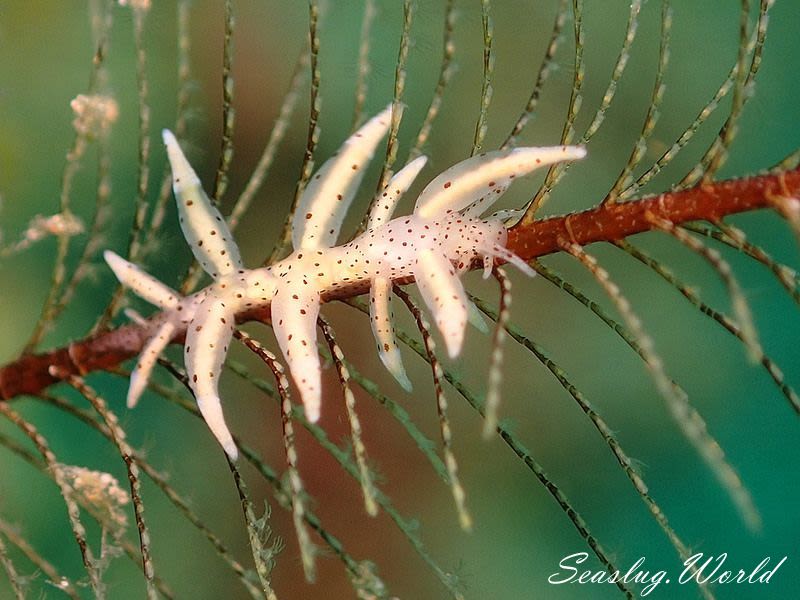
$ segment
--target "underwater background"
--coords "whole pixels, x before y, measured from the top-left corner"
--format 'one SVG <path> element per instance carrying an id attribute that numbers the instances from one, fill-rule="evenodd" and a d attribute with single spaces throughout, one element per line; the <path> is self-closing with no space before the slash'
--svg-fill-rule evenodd
<path id="1" fill-rule="evenodd" d="M 542 348 L 600 413 L 645 480 L 648 491 L 691 552 L 728 556 L 726 568 L 751 570 L 764 558 L 788 558 L 767 584 L 712 585 L 717 598 L 788 598 L 800 593 L 798 416 L 762 367 L 749 361 L 746 348 L 651 270 L 610 244 L 588 247 L 628 298 L 673 379 L 683 388 L 754 500 L 763 523 L 753 530 L 675 423 L 638 355 L 593 312 L 543 277 L 528 279 L 513 271 L 512 322 Z M 587 570 L 603 568 L 548 489 L 502 438 L 482 439 L 480 415 L 451 387 L 447 387 L 456 457 L 475 525 L 472 532 L 461 531 L 449 489 L 402 426 L 370 395 L 355 385 L 367 453 L 402 527 L 384 511 L 373 519 L 365 513 L 359 485 L 311 434 L 296 426 L 299 467 L 315 514 L 356 561 L 372 561 L 390 596 L 425 599 L 450 597 L 445 578 L 467 598 L 614 598 L 622 595 L 613 584 L 548 584 L 563 556 L 587 551 Z M 90 19 L 102 2 L 5 2 L 0 9 L 0 225 L 3 248 L 22 236 L 34 216 L 57 213 L 67 153 L 74 139 L 70 101 L 88 87 L 94 49 Z M 698 586 L 676 584 L 682 561 L 602 438 L 563 386 L 530 351 L 507 339 L 501 421 L 580 514 L 591 534 L 623 571 L 644 556 L 643 570 L 665 570 L 674 581 L 656 586 L 651 598 L 697 598 Z M 203 422 L 155 393 L 146 394 L 135 411 L 125 409 L 126 378 L 102 372 L 86 376 L 120 418 L 129 440 L 184 498 L 246 568 L 253 567 L 237 490 L 223 454 Z M 308 38 L 308 6 L 302 2 L 236 0 L 233 66 L 234 150 L 222 212 L 228 213 L 260 158 Z M 116 284 L 99 250 L 125 251 L 136 205 L 139 124 L 133 8 L 115 5 L 105 64 L 108 78 L 103 91 L 116 98 L 120 114 L 109 135 L 111 205 L 88 272 L 40 349 L 56 348 L 85 335 L 105 308 Z M 672 9 L 669 63 L 663 72 L 664 94 L 640 171 L 659 158 L 694 120 L 737 63 L 741 4 L 675 0 Z M 539 214 L 549 215 L 592 207 L 603 199 L 633 149 L 650 105 L 660 53 L 662 4 L 652 0 L 643 4 L 627 64 L 601 126 L 587 145 L 588 158 L 570 168 Z M 800 52 L 800 1 L 777 0 L 771 10 L 762 61 L 720 178 L 749 175 L 774 165 L 800 146 L 800 87 L 795 68 Z M 405 5 L 413 7 L 398 154 L 399 165 L 405 161 L 439 80 L 447 1 L 377 1 L 370 30 L 364 118 L 392 101 Z M 493 66 L 484 151 L 501 146 L 529 99 L 561 3 L 511 0 L 483 4 L 491 16 Z M 452 36 L 454 69 L 424 152 L 431 160 L 397 214 L 410 212 L 415 195 L 430 178 L 471 153 L 480 108 L 485 49 L 481 2 L 457 1 Z M 142 489 L 156 572 L 180 598 L 245 598 L 249 593 L 204 537 L 146 477 Z M 4 443 L 0 444 L 0 522 L 11 525 L 63 574 L 78 582 L 86 576 L 57 487 Z M 215 178 L 222 134 L 223 2 L 189 1 L 191 74 L 184 148 L 208 190 Z M 331 155 L 352 130 L 365 1 L 341 0 L 323 4 L 319 23 L 320 133 L 315 165 Z M 272 168 L 236 232 L 246 265 L 257 265 L 269 255 L 291 203 L 308 135 L 307 77 Z M 704 237 L 729 262 L 751 308 L 762 345 L 793 387 L 800 385 L 800 315 L 797 303 L 762 264 Z M 258 513 L 269 503 L 272 534 L 286 545 L 276 556 L 271 582 L 279 598 L 352 598 L 370 586 L 352 583 L 340 559 L 319 540 L 316 584 L 305 583 L 290 512 L 282 509 L 267 482 L 250 466 L 242 470 Z M 168 169 L 159 130 L 174 126 L 178 91 L 177 4 L 154 1 L 144 20 L 151 146 L 148 200 L 155 200 Z M 406 410 L 420 431 L 440 449 L 437 413 L 429 365 L 403 350 L 414 392 L 408 395 L 383 371 L 364 315 L 341 303 L 324 307 L 348 360 Z M 50 285 L 57 241 L 51 236 L 0 261 L 0 364 L 16 359 L 34 329 Z M 585 40 L 582 103 L 574 126 L 579 139 L 603 101 L 626 34 L 630 3 L 578 1 Z M 111 473 L 126 487 L 124 462 L 102 435 L 51 404 L 24 397 L 12 405 L 44 434 L 61 462 Z M 279 404 L 240 375 L 225 372 L 220 393 L 229 426 L 280 475 L 285 471 Z M 575 75 L 574 19 L 570 4 L 559 48 L 532 120 L 520 135 L 519 145 L 556 145 L 560 140 Z M 717 310 L 732 313 L 730 291 L 708 262 L 664 233 L 646 233 L 629 240 L 657 257 Z M 147 247 L 142 263 L 163 281 L 177 286 L 191 259 L 170 201 L 163 226 Z M 728 219 L 781 264 L 800 265 L 797 242 L 787 222 L 768 211 Z M 657 193 L 680 181 L 715 138 L 733 102 L 729 93 L 675 160 L 639 193 Z M 471 328 L 462 357 L 444 364 L 481 399 L 489 366 L 490 338 Z M 98 182 L 98 143 L 89 144 L 70 189 L 72 208 L 86 226 L 92 222 Z M 612 303 L 589 273 L 570 256 L 554 255 L 542 260 L 621 323 Z M 349 430 L 333 367 L 327 366 L 322 425 L 330 441 L 347 451 Z M 134 561 L 112 556 L 103 574 L 109 598 L 141 598 L 145 585 Z M 0 532 L 33 597 L 61 596 Z M 342 231 L 354 232 L 373 192 L 383 157 L 378 154 Z M 503 207 L 519 207 L 532 198 L 545 176 L 541 172 L 517 182 L 502 200 Z M 466 288 L 496 307 L 498 286 L 474 273 L 465 276 Z M 231 354 L 250 376 L 272 381 L 269 371 L 240 345 Z M 65 265 L 74 270 L 87 238 L 73 237 Z M 191 400 L 191 396 L 162 368 L 155 380 Z M 51 391 L 85 409 L 91 405 L 64 385 Z M 26 442 L 13 425 L 0 419 L 0 439 Z M 275 349 L 269 328 L 249 324 L 245 329 Z M 401 328 L 417 336 L 412 318 L 394 305 Z M 102 530 L 87 517 L 89 542 L 98 548 Z M 0 598 L 14 598 L 4 571 L 0 570 Z M 139 546 L 131 510 L 127 536 Z M 753 2 L 747 27 L 755 26 L 759 7 Z M 148 316 L 152 309 L 130 297 L 130 304 Z M 168 356 L 182 365 L 180 348 L 171 347 Z"/>

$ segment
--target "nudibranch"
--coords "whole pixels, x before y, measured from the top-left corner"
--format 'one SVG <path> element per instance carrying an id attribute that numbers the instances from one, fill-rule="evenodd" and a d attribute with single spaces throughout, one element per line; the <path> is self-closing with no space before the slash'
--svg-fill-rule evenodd
<path id="1" fill-rule="evenodd" d="M 162 133 L 171 167 L 181 229 L 195 257 L 213 282 L 198 293 L 184 297 L 109 250 L 104 257 L 121 283 L 162 311 L 156 332 L 144 346 L 130 380 L 128 407 L 133 407 L 141 395 L 157 359 L 176 333 L 185 329 L 184 360 L 190 384 L 204 420 L 231 459 L 237 459 L 238 451 L 223 417 L 217 382 L 235 327 L 235 316 L 240 310 L 270 305 L 273 331 L 299 393 L 308 420 L 315 423 L 320 417 L 322 393 L 316 330 L 322 295 L 341 286 L 369 282 L 370 321 L 381 361 L 405 390 L 412 387 L 403 367 L 391 320 L 390 298 L 393 280 L 413 276 L 452 359 L 460 354 L 467 322 L 475 312 L 458 277 L 476 260 L 483 260 L 485 276 L 489 274 L 496 258 L 511 263 L 530 274 L 531 268 L 506 248 L 506 229 L 500 218 L 480 218 L 516 178 L 541 166 L 584 157 L 585 149 L 572 146 L 526 147 L 490 152 L 469 158 L 438 174 L 419 194 L 412 215 L 391 219 L 396 205 L 426 164 L 426 157 L 416 158 L 395 174 L 373 204 L 365 231 L 346 244 L 335 246 L 343 221 L 378 144 L 390 128 L 391 104 L 347 139 L 341 149 L 313 175 L 299 200 L 293 219 L 293 254 L 267 267 L 247 269 L 224 218 L 207 197 L 198 178 L 170 130 Z"/>

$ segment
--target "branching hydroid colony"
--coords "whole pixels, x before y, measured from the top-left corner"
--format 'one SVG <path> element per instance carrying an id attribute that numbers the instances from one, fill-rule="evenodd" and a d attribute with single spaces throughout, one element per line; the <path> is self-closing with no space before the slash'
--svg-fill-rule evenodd
<path id="1" fill-rule="evenodd" d="M 420 193 L 412 215 L 391 219 L 397 203 L 425 165 L 425 156 L 410 162 L 389 181 L 367 218 L 367 230 L 348 243 L 335 246 L 345 216 L 376 147 L 390 127 L 391 105 L 356 131 L 310 180 L 294 214 L 292 240 L 294 252 L 289 257 L 264 268 L 246 269 L 225 220 L 204 193 L 200 181 L 169 130 L 163 134 L 173 175 L 173 184 L 182 230 L 195 256 L 214 283 L 193 295 L 184 297 L 109 250 L 104 256 L 120 281 L 145 300 L 165 311 L 158 330 L 144 347 L 130 381 L 128 406 L 136 405 L 158 357 L 177 330 L 186 327 L 185 364 L 197 404 L 210 429 L 232 460 L 239 456 L 223 416 L 218 390 L 219 375 L 234 329 L 236 312 L 249 308 L 270 305 L 275 336 L 300 394 L 308 420 L 317 422 L 321 409 L 321 366 L 316 344 L 316 330 L 322 294 L 340 286 L 368 280 L 370 287 L 370 320 L 382 363 L 406 390 L 412 388 L 403 368 L 390 317 L 390 297 L 393 280 L 413 276 L 452 358 L 459 356 L 468 319 L 473 314 L 459 277 L 476 260 L 483 260 L 485 277 L 489 275 L 496 258 L 513 264 L 530 275 L 530 267 L 505 248 L 506 230 L 498 215 L 483 221 L 480 217 L 516 178 L 544 165 L 584 157 L 585 149 L 572 146 L 544 148 L 527 147 L 486 153 L 464 160 L 434 178 Z"/>

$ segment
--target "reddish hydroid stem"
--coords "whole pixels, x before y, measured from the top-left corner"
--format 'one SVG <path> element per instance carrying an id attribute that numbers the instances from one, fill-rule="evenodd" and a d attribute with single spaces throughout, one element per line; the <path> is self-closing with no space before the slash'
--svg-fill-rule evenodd
<path id="1" fill-rule="evenodd" d="M 781 198 L 800 198 L 800 168 L 788 172 L 722 181 L 634 201 L 601 204 L 595 208 L 567 215 L 539 220 L 528 226 L 513 227 L 509 232 L 507 247 L 526 261 L 560 250 L 559 239 L 576 243 L 582 246 L 601 241 L 612 242 L 653 228 L 653 217 L 659 217 L 676 224 L 692 221 L 716 222 L 729 215 L 767 207 L 776 207 Z"/>
<path id="2" fill-rule="evenodd" d="M 584 246 L 594 242 L 613 242 L 653 228 L 654 216 L 678 224 L 691 221 L 717 222 L 728 215 L 769 207 L 786 210 L 785 199 L 800 198 L 800 168 L 786 172 L 762 175 L 713 183 L 633 201 L 601 204 L 594 208 L 568 215 L 543 219 L 526 226 L 516 226 L 509 231 L 508 248 L 526 261 L 541 256 L 560 251 L 560 244 L 566 241 Z M 154 333 L 159 319 L 157 315 L 142 324 L 130 324 L 74 342 L 68 346 L 41 354 L 26 355 L 0 368 L 0 399 L 9 400 L 21 395 L 35 395 L 59 380 L 48 372 L 52 365 L 60 375 L 83 375 L 92 371 L 109 369 L 138 354 L 144 344 Z M 365 281 L 337 291 L 323 298 L 327 301 L 351 297 L 368 292 L 369 284 Z M 237 315 L 237 322 L 269 321 L 269 308 L 262 308 Z M 173 341 L 182 343 L 184 331 L 177 333 Z M 412 277 L 395 282 L 401 284 L 414 282 Z"/>

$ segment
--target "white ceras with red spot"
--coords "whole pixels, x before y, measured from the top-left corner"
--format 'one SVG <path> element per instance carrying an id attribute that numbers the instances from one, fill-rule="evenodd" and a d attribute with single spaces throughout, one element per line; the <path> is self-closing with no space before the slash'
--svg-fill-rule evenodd
<path id="1" fill-rule="evenodd" d="M 322 294 L 367 280 L 370 286 L 370 320 L 382 362 L 405 390 L 412 387 L 403 367 L 391 320 L 390 298 L 393 280 L 413 276 L 442 336 L 450 358 L 460 355 L 466 324 L 476 314 L 459 279 L 475 259 L 483 260 L 487 277 L 495 258 L 510 262 L 530 274 L 530 267 L 505 248 L 506 229 L 499 217 L 479 218 L 514 180 L 540 166 L 586 156 L 581 146 L 527 147 L 490 152 L 464 160 L 435 177 L 419 195 L 412 215 L 390 219 L 398 202 L 427 162 L 424 156 L 410 162 L 392 177 L 368 216 L 366 231 L 351 241 L 335 247 L 343 221 L 376 148 L 390 127 L 391 105 L 355 132 L 310 180 L 294 213 L 292 237 L 294 253 L 269 267 L 245 269 L 227 223 L 207 197 L 171 131 L 162 132 L 173 174 L 173 184 L 182 230 L 197 260 L 214 282 L 194 295 L 184 297 L 109 250 L 104 256 L 121 282 L 147 301 L 163 309 L 156 334 L 145 344 L 131 379 L 127 404 L 136 405 L 158 357 L 176 332 L 186 327 L 185 366 L 199 409 L 213 433 L 232 460 L 239 455 L 223 416 L 218 390 L 219 375 L 234 330 L 236 313 L 244 309 L 270 305 L 274 333 L 301 397 L 307 418 L 314 423 L 320 418 L 322 391 L 316 329 Z"/>

